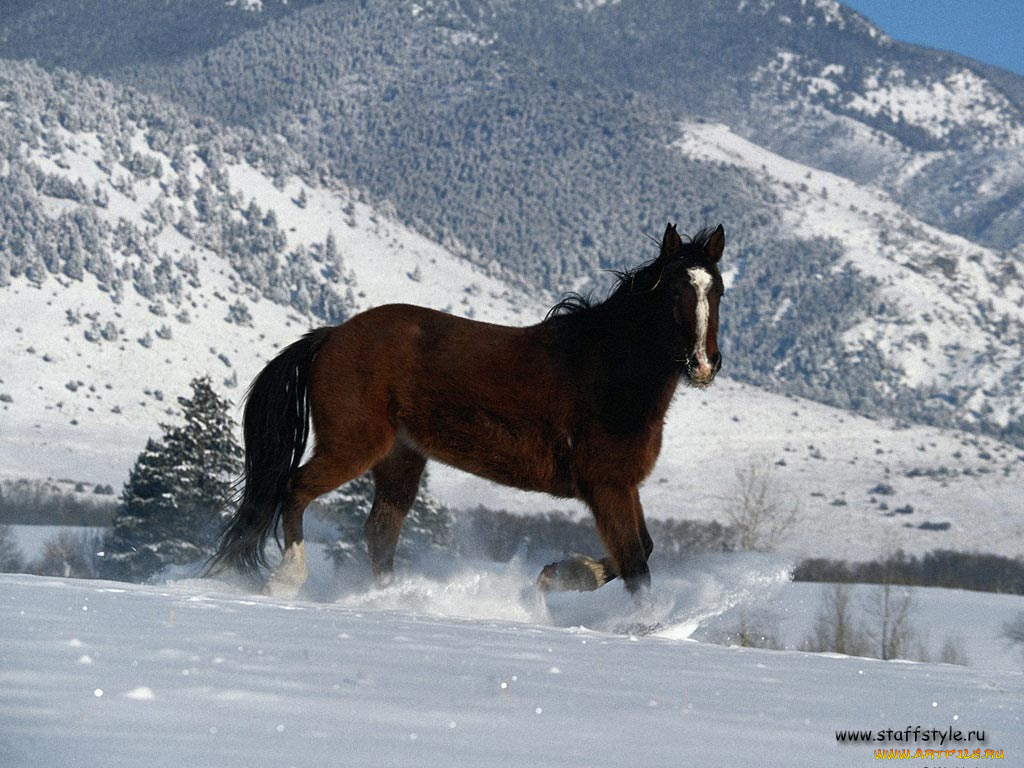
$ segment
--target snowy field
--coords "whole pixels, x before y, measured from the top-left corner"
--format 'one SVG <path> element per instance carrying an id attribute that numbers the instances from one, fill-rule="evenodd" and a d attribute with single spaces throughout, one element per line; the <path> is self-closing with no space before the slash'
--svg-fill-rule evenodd
<path id="1" fill-rule="evenodd" d="M 289 601 L 256 596 L 218 581 L 181 581 L 153 586 L 0 575 L 0 765 L 21 768 L 64 766 L 623 766 L 867 766 L 875 763 L 875 748 L 939 749 L 937 742 L 839 744 L 836 730 L 984 730 L 985 742 L 941 747 L 1003 750 L 1002 765 L 1017 765 L 1024 750 L 1024 676 L 1019 665 L 990 666 L 982 653 L 967 667 L 724 647 L 688 639 L 703 622 L 736 605 L 787 604 L 785 625 L 807 623 L 817 605 L 801 584 L 786 598 L 786 568 L 772 559 L 748 560 L 738 565 L 703 558 L 690 573 L 659 574 L 650 604 L 637 610 L 617 585 L 589 595 L 562 595 L 545 606 L 531 587 L 531 568 L 465 565 L 444 575 L 409 575 L 385 591 L 355 583 L 345 593 L 328 595 L 317 571 L 308 598 Z M 926 590 L 943 603 L 921 611 L 929 632 L 957 629 L 968 638 L 985 634 L 1024 606 L 1019 597 Z M 627 631 L 644 619 L 663 623 L 659 634 L 638 636 Z M 950 758 L 912 761 L 915 766 L 970 764 Z"/>
<path id="2" fill-rule="evenodd" d="M 74 541 L 86 541 L 92 539 L 102 539 L 108 530 L 102 527 L 82 526 L 38 525 L 9 525 L 8 529 L 11 535 L 13 544 L 20 552 L 24 556 L 31 560 L 42 556 L 48 543 L 53 542 L 62 536 L 69 538 Z"/>

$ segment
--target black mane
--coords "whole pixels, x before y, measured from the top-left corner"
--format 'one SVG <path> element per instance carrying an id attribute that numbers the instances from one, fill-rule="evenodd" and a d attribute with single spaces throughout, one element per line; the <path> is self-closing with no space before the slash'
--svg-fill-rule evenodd
<path id="1" fill-rule="evenodd" d="M 550 308 L 545 316 L 545 320 L 555 317 L 576 314 L 593 308 L 595 303 L 592 292 L 588 292 L 586 295 L 575 292 L 571 292 L 561 297 L 563 298 Z"/>
<path id="2" fill-rule="evenodd" d="M 575 315 L 592 309 L 614 298 L 621 296 L 652 291 L 658 287 L 665 266 L 658 257 L 627 270 L 610 270 L 615 277 L 615 282 L 605 299 L 595 300 L 593 292 L 583 294 L 576 292 L 565 294 L 561 300 L 551 307 L 545 317 L 545 321 L 559 317 Z M 701 259 L 715 230 L 713 227 L 704 227 L 684 242 L 684 250 L 681 259 L 694 261 L 695 265 L 701 265 Z"/>

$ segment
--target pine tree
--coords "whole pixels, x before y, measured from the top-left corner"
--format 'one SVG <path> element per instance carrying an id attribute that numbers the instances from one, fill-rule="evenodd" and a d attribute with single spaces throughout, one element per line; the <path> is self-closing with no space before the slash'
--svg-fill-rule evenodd
<path id="1" fill-rule="evenodd" d="M 206 558 L 211 554 L 220 522 L 228 513 L 233 478 L 240 472 L 241 450 L 234 436 L 229 401 L 220 398 L 212 388 L 210 378 L 205 376 L 191 381 L 192 396 L 178 398 L 183 424 L 161 426 L 163 434 L 160 440 L 150 439 L 144 451 L 139 455 L 122 492 L 121 501 L 105 551 L 103 576 L 135 581 L 145 580 L 169 565 L 186 565 Z"/>

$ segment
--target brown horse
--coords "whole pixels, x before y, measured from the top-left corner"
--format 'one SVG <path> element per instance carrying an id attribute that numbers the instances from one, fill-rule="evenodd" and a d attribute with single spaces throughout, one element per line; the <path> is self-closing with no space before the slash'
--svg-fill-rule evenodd
<path id="1" fill-rule="evenodd" d="M 363 312 L 339 326 L 315 330 L 285 349 L 262 370 L 249 389 L 244 415 L 245 466 L 242 499 L 220 540 L 212 568 L 231 566 L 253 575 L 266 565 L 265 544 L 282 524 L 285 556 L 267 585 L 270 592 L 295 592 L 306 579 L 302 525 L 303 511 L 312 500 L 371 470 L 376 494 L 364 528 L 371 567 L 378 578 L 389 578 L 403 520 L 415 500 L 425 463 L 431 458 L 504 485 L 583 500 L 592 511 L 608 557 L 597 560 L 581 557 L 545 568 L 538 583 L 543 588 L 595 588 L 620 575 L 631 593 L 650 584 L 648 561 L 652 548 L 637 489 L 654 467 L 661 445 L 664 418 L 680 379 L 696 387 L 709 387 L 722 364 L 717 342 L 718 312 L 724 285 L 718 268 L 724 245 L 724 228 L 703 230 L 686 243 L 669 224 L 655 261 L 619 275 L 617 286 L 605 301 L 595 304 L 577 295 L 560 302 L 541 323 L 527 327 L 508 327 L 478 322 L 415 306 L 387 305 Z M 303 464 L 311 419 L 315 442 L 311 458 Z"/>

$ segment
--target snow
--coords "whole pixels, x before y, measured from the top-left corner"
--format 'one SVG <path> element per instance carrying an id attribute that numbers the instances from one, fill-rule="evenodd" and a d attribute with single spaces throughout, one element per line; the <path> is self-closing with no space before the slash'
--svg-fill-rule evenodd
<path id="1" fill-rule="evenodd" d="M 838 0 L 814 0 L 813 5 L 823 14 L 825 25 L 834 24 L 840 29 L 844 29 L 846 21 L 843 15 L 843 10 Z M 806 4 L 805 0 L 801 3 Z"/>
<path id="2" fill-rule="evenodd" d="M 352 200 L 341 193 L 314 188 L 294 179 L 281 190 L 274 186 L 273 181 L 248 164 L 234 164 L 228 168 L 232 189 L 244 190 L 245 200 L 254 199 L 263 210 L 274 210 L 288 238 L 288 248 L 324 242 L 330 232 L 335 235 L 344 265 L 355 273 L 357 286 L 362 293 L 357 303 L 359 309 L 400 301 L 438 308 L 454 305 L 453 311 L 463 314 L 470 309 L 475 317 L 492 322 L 509 322 L 528 312 L 542 313 L 546 302 L 523 296 L 511 286 L 507 276 L 487 272 L 465 260 L 456 257 L 440 245 L 396 223 L 369 206 Z M 304 208 L 294 202 L 304 189 L 309 199 Z M 419 280 L 408 277 L 419 268 Z M 353 212 L 350 217 L 344 210 L 349 204 Z"/>
<path id="3" fill-rule="evenodd" d="M 263 0 L 226 0 L 226 5 L 231 6 L 237 6 L 246 11 L 258 12 L 263 10 Z M 287 0 L 283 0 L 286 4 Z"/>
<path id="4" fill-rule="evenodd" d="M 529 597 L 505 596 L 529 617 L 508 620 L 500 602 L 469 593 L 456 602 L 464 611 L 395 609 L 253 596 L 211 581 L 142 586 L 24 576 L 0 576 L 0 764 L 25 768 L 67 766 L 357 766 L 698 765 L 708 768 L 756 763 L 765 766 L 856 765 L 873 760 L 875 748 L 902 744 L 838 744 L 836 730 L 930 729 L 985 730 L 984 748 L 1001 749 L 1011 764 L 1024 749 L 1024 677 L 1021 672 L 724 647 L 663 637 L 609 634 L 578 626 L 552 626 Z M 952 610 L 943 621 L 954 624 L 959 614 Z"/>
<path id="5" fill-rule="evenodd" d="M 576 0 L 574 4 L 576 9 L 587 13 L 591 13 L 598 9 L 608 6 L 620 5 L 621 0 Z"/>
<path id="6" fill-rule="evenodd" d="M 886 73 L 884 83 L 879 83 L 879 73 L 874 73 L 865 78 L 863 94 L 853 95 L 845 106 L 851 110 L 873 117 L 880 115 L 887 117 L 894 123 L 900 122 L 919 127 L 935 138 L 946 138 L 954 127 L 983 128 L 997 136 L 1001 145 L 1018 146 L 1024 142 L 1024 128 L 1009 126 L 1008 116 L 1012 111 L 1012 104 L 985 80 L 969 70 L 965 69 L 949 74 L 944 80 L 930 82 L 906 81 L 903 71 L 895 70 Z"/>
<path id="7" fill-rule="evenodd" d="M 154 314 L 151 302 L 128 288 L 122 303 L 114 305 L 89 274 L 81 282 L 53 275 L 40 287 L 20 277 L 0 291 L 0 351 L 8 362 L 0 378 L 0 392 L 13 401 L 0 403 L 0 432 L 5 460 L 0 476 L 11 479 L 56 477 L 101 478 L 118 488 L 147 437 L 158 433 L 158 424 L 174 414 L 175 397 L 186 392 L 190 378 L 209 373 L 218 389 L 243 388 L 272 355 L 320 321 L 297 315 L 296 310 L 243 294 L 253 319 L 251 328 L 224 322 L 228 307 L 240 298 L 238 278 L 228 263 L 169 226 L 156 237 L 159 250 L 175 260 L 188 255 L 197 261 L 196 289 L 189 291 L 183 306 L 167 306 L 163 315 Z M 499 268 L 483 270 L 406 228 L 387 215 L 353 199 L 349 191 L 315 188 L 291 178 L 282 190 L 249 164 L 237 163 L 228 169 L 233 194 L 274 211 L 291 247 L 323 242 L 333 232 L 345 269 L 354 273 L 357 310 L 395 301 L 421 304 L 492 322 L 514 323 L 540 317 L 552 301 L 541 293 L 525 297 Z M 58 127 L 53 129 L 63 149 L 56 159 L 37 149 L 28 155 L 41 170 L 104 189 L 110 197 L 108 207 L 96 210 L 114 226 L 121 219 L 139 223 L 161 190 L 157 179 L 136 180 L 127 196 L 113 187 L 115 177 L 132 176 L 123 166 L 102 170 L 102 144 L 95 133 L 72 133 Z M 88 319 L 75 326 L 68 321 L 69 310 L 82 318 L 97 316 L 100 327 L 112 322 L 121 334 L 117 342 L 84 342 Z M 132 139 L 133 150 L 162 164 L 165 184 L 173 183 L 171 158 L 150 149 L 140 131 Z M 195 155 L 191 159 L 194 182 L 205 164 Z M 70 202 L 47 199 L 55 216 Z M 175 315 L 186 307 L 191 322 L 179 322 Z M 173 332 L 170 339 L 160 338 L 157 331 L 166 325 Z M 303 190 L 308 196 L 305 208 L 295 202 Z M 147 335 L 154 340 L 150 349 L 139 343 Z M 239 400 L 242 389 L 227 393 Z M 83 382 L 71 392 L 68 382 Z"/>
<path id="8" fill-rule="evenodd" d="M 915 127 L 934 139 L 944 141 L 965 130 L 973 133 L 974 141 L 991 147 L 1016 148 L 1024 141 L 1024 129 L 1015 123 L 1015 109 L 1011 101 L 986 80 L 967 68 L 947 72 L 941 79 L 912 77 L 900 66 L 866 67 L 858 90 L 850 90 L 849 85 L 836 82 L 833 78 L 846 72 L 843 65 L 828 63 L 787 50 L 779 50 L 770 61 L 758 68 L 753 77 L 770 85 L 793 107 L 808 108 L 808 101 L 823 94 L 830 111 L 860 120 L 864 118 Z M 870 23 L 859 26 L 882 45 L 890 43 Z M 789 17 L 779 16 L 779 21 L 788 26 L 794 24 Z M 813 25 L 813 17 L 808 17 L 808 26 Z"/>
<path id="9" fill-rule="evenodd" d="M 687 155 L 748 168 L 775 186 L 780 198 L 791 201 L 785 208 L 784 227 L 798 237 L 832 238 L 843 245 L 844 260 L 862 275 L 877 280 L 879 298 L 886 300 L 887 314 L 868 314 L 843 337 L 852 353 L 870 346 L 879 349 L 893 368 L 901 371 L 906 386 L 927 388 L 933 384 L 945 392 L 959 381 L 971 382 L 988 393 L 971 408 L 991 408 L 994 419 L 1003 424 L 1013 416 L 1020 400 L 1019 356 L 1002 350 L 1002 335 L 993 322 L 1002 317 L 1014 328 L 1024 326 L 1024 290 L 999 277 L 1005 256 L 916 220 L 882 191 L 784 158 L 747 141 L 720 124 L 685 124 L 676 146 Z"/>
<path id="10" fill-rule="evenodd" d="M 901 599 L 904 589 L 910 594 L 910 625 L 913 635 L 907 648 L 909 656 L 939 659 L 942 647 L 949 640 L 962 647 L 966 665 L 976 669 L 1017 673 L 1024 671 L 1024 654 L 1021 649 L 1014 649 L 1003 636 L 1003 625 L 1024 610 L 1024 596 L 932 588 L 912 588 L 894 587 L 895 600 Z M 775 636 L 782 648 L 789 650 L 801 650 L 812 635 L 825 593 L 833 589 L 831 584 L 799 582 L 783 584 L 777 589 L 704 622 L 691 636 L 702 639 L 714 638 L 719 631 L 735 631 L 742 610 L 756 614 L 755 627 L 762 626 Z M 855 584 L 848 586 L 855 625 L 870 625 L 871 612 L 876 609 L 880 587 L 876 585 Z M 728 561 L 733 556 L 719 556 Z"/>

